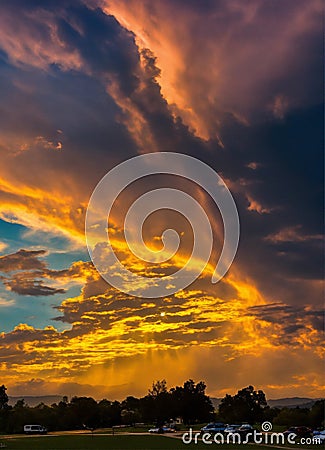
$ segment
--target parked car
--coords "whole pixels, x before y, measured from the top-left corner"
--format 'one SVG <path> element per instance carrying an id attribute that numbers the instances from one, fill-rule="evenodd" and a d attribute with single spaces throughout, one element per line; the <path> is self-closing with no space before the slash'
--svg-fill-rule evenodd
<path id="1" fill-rule="evenodd" d="M 208 424 L 202 428 L 201 427 L 201 432 L 204 433 L 209 433 L 213 434 L 220 433 L 224 433 L 224 431 L 226 427 L 224 423 L 210 423 Z"/>
<path id="2" fill-rule="evenodd" d="M 296 427 L 291 427 L 283 433 L 286 436 L 290 434 L 294 434 L 299 437 L 305 437 L 303 438 L 310 437 L 313 435 L 313 431 L 309 428 L 305 426 L 294 426 Z"/>
<path id="3" fill-rule="evenodd" d="M 40 425 L 24 425 L 24 433 L 27 434 L 45 434 L 47 433 L 47 429 L 44 427 Z"/>
<path id="4" fill-rule="evenodd" d="M 233 433 L 237 431 L 240 427 L 242 425 L 234 424 L 228 425 L 230 424 L 228 424 L 225 429 L 224 432 L 225 434 L 229 433 Z"/>
<path id="5" fill-rule="evenodd" d="M 155 427 L 151 428 L 147 431 L 150 433 L 163 433 L 164 431 L 163 432 L 163 427 Z"/>
<path id="6" fill-rule="evenodd" d="M 175 428 L 174 428 L 170 426 L 167 425 L 162 427 L 164 433 L 174 433 L 176 431 Z"/>
<path id="7" fill-rule="evenodd" d="M 161 433 L 159 434 L 168 433 L 172 433 L 176 431 L 175 428 L 171 427 L 167 425 L 163 425 L 165 426 L 154 427 L 148 430 L 151 433 Z"/>
<path id="8" fill-rule="evenodd" d="M 297 429 L 297 427 L 290 427 L 282 433 L 286 436 L 290 434 L 294 434 L 297 435 L 296 431 Z"/>
<path id="9" fill-rule="evenodd" d="M 242 424 L 239 428 L 239 430 L 244 431 L 253 431 L 254 429 L 254 427 L 252 425 L 248 424 Z"/>
<path id="10" fill-rule="evenodd" d="M 323 430 L 314 430 L 313 432 L 313 436 L 320 435 L 320 434 L 323 435 L 325 434 L 325 429 Z"/>
<path id="11" fill-rule="evenodd" d="M 324 444 L 325 442 L 325 430 L 319 431 L 315 430 L 314 432 L 313 430 L 313 438 L 317 439 L 320 444 Z M 316 443 L 318 442 L 313 442 Z"/>
<path id="12" fill-rule="evenodd" d="M 242 440 L 245 440 L 248 434 L 251 433 L 251 434 L 249 437 L 251 441 L 253 438 L 254 427 L 252 425 L 248 424 L 241 424 L 243 425 L 237 426 L 235 425 L 233 429 L 226 432 L 227 436 L 229 436 L 229 437 L 233 434 L 239 434 Z"/>

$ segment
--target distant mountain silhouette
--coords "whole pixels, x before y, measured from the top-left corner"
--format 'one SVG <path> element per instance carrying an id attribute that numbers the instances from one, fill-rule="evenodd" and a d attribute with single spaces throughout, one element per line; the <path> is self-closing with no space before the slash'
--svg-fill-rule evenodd
<path id="1" fill-rule="evenodd" d="M 267 400 L 269 406 L 283 408 L 281 407 L 294 408 L 298 406 L 301 408 L 311 408 L 315 402 L 320 399 L 316 398 L 291 397 L 293 398 L 289 398 L 271 399 Z M 41 403 L 43 403 L 46 405 L 52 405 L 53 403 L 57 403 L 61 401 L 63 397 L 62 395 L 49 395 L 45 396 L 9 396 L 9 404 L 13 406 L 18 400 L 24 399 L 26 404 L 32 407 L 36 406 Z M 216 409 L 218 408 L 221 402 L 222 398 L 215 398 L 211 397 L 211 401 Z"/>
<path id="2" fill-rule="evenodd" d="M 57 403 L 61 401 L 63 397 L 62 395 L 48 395 L 46 396 L 9 396 L 9 405 L 14 406 L 18 400 L 20 400 L 24 399 L 26 404 L 31 407 L 37 406 L 38 404 L 43 403 L 46 405 L 52 405 L 53 403 Z"/>
<path id="3" fill-rule="evenodd" d="M 294 397 L 290 398 L 272 399 L 268 400 L 268 405 L 271 407 L 277 407 L 282 408 L 280 407 L 294 408 L 298 406 L 301 408 L 311 408 L 314 404 L 319 398 L 314 399 L 308 398 L 307 398 Z"/>
<path id="4" fill-rule="evenodd" d="M 275 407 L 282 408 L 284 407 L 289 408 L 294 408 L 298 407 L 303 408 L 311 408 L 317 400 L 320 400 L 317 398 L 314 399 L 310 398 L 293 397 L 291 398 L 269 399 L 267 401 L 268 405 L 273 408 Z M 211 400 L 216 410 L 218 408 L 220 404 L 222 399 L 220 398 L 212 398 L 211 396 Z"/>

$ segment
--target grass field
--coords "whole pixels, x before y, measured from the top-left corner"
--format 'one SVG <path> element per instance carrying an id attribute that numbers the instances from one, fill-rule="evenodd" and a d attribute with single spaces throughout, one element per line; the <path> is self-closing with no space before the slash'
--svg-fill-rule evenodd
<path id="1" fill-rule="evenodd" d="M 110 436 L 96 435 L 93 436 L 89 435 L 74 435 L 56 436 L 52 435 L 37 437 L 18 437 L 7 439 L 0 439 L 0 443 L 5 443 L 8 450 L 12 449 L 19 450 L 110 450 L 182 450 L 187 449 L 192 450 L 196 449 L 200 450 L 209 448 L 213 448 L 233 450 L 238 450 L 238 447 L 244 448 L 246 447 L 250 450 L 270 450 L 271 446 L 253 445 L 248 443 L 248 446 L 228 445 L 220 445 L 212 444 L 209 446 L 201 442 L 186 445 L 179 439 L 163 436 L 134 436 L 126 435 Z M 318 449 L 323 448 L 322 446 L 296 446 L 295 448 Z"/>

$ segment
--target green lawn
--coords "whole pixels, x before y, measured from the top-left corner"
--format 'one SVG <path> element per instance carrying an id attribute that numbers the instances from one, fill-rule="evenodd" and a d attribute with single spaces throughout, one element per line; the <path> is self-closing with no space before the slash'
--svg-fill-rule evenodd
<path id="1" fill-rule="evenodd" d="M 211 444 L 210 446 L 202 443 L 185 445 L 182 440 L 163 436 L 128 436 L 124 435 L 112 436 L 95 435 L 93 437 L 90 435 L 60 436 L 20 437 L 8 439 L 0 439 L 0 443 L 2 442 L 6 444 L 8 450 L 12 449 L 19 450 L 109 450 L 183 450 L 187 449 L 192 450 L 196 449 L 200 450 L 208 448 L 234 450 L 238 450 L 239 445 L 221 445 Z M 270 447 L 252 445 L 248 445 L 247 450 L 270 450 Z M 320 446 L 296 446 L 299 448 L 318 449 L 323 448 Z M 244 449 L 247 446 L 239 446 Z"/>

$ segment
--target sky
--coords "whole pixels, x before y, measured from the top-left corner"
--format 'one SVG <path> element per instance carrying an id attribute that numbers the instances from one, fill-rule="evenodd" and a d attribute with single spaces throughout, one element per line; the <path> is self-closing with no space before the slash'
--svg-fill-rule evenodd
<path id="1" fill-rule="evenodd" d="M 97 398 L 121 399 L 128 395 L 145 395 L 153 380 L 165 378 L 169 388 L 190 378 L 207 382 L 207 393 L 218 398 L 250 384 L 265 391 L 268 398 L 292 396 L 322 397 L 323 393 L 323 77 L 322 1 L 315 0 L 205 0 L 198 2 L 190 0 L 14 0 L 0 3 L 0 381 L 8 387 L 8 395 L 88 395 Z M 119 258 L 136 273 L 164 275 L 181 267 L 192 250 L 191 226 L 175 212 L 159 211 L 149 217 L 142 232 L 148 245 L 160 249 L 163 230 L 175 228 L 183 241 L 178 253 L 168 263 L 145 263 L 130 254 L 123 236 L 123 216 L 139 193 L 162 186 L 184 190 L 206 210 L 212 226 L 214 240 L 210 263 L 195 282 L 182 290 L 162 298 L 148 299 L 125 294 L 105 282 L 90 260 L 85 239 L 85 216 L 90 196 L 100 179 L 118 164 L 133 157 L 153 152 L 176 152 L 198 158 L 220 174 L 230 190 L 237 205 L 241 232 L 237 255 L 227 275 L 216 284 L 211 284 L 211 268 L 220 253 L 223 231 L 220 215 L 208 195 L 195 184 L 166 175 L 140 180 L 116 201 L 109 222 Z"/>

